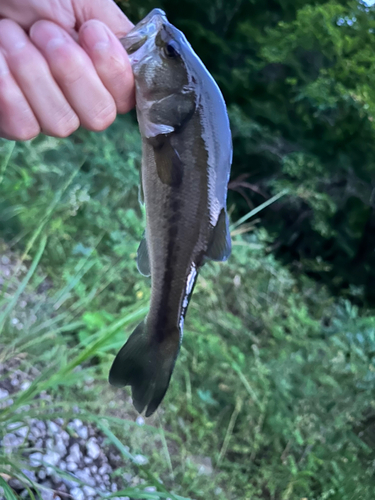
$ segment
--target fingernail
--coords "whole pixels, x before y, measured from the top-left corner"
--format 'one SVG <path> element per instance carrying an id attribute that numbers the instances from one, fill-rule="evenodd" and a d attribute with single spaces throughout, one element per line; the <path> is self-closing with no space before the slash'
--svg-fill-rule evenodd
<path id="1" fill-rule="evenodd" d="M 110 41 L 109 30 L 101 21 L 92 20 L 85 25 L 82 29 L 82 41 L 86 49 L 91 51 L 92 50 L 99 51 L 108 50 L 110 46 Z"/>
<path id="2" fill-rule="evenodd" d="M 13 26 L 12 24 L 3 22 L 0 37 L 1 41 L 1 45 L 7 54 L 12 54 L 16 53 L 20 51 L 25 47 L 27 42 L 27 38 L 25 34 L 21 28 L 17 26 Z"/>
<path id="3" fill-rule="evenodd" d="M 30 30 L 30 36 L 34 43 L 39 46 L 50 52 L 54 51 L 57 48 L 69 42 L 70 40 L 68 36 L 66 36 L 63 30 L 52 22 L 43 21 L 39 23 L 41 24 L 36 23 Z"/>

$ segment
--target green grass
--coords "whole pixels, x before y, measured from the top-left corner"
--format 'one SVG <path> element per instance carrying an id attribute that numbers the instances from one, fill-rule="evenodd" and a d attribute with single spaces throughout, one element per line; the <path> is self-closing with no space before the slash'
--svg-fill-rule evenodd
<path id="1" fill-rule="evenodd" d="M 170 387 L 160 410 L 141 427 L 135 421 L 137 415 L 128 400 L 128 391 L 110 389 L 106 378 L 114 356 L 138 321 L 147 313 L 150 281 L 137 274 L 134 257 L 143 230 L 142 215 L 137 199 L 139 144 L 134 125 L 127 118 L 103 134 L 96 135 L 81 131 L 69 140 L 42 139 L 14 146 L 3 142 L 1 153 L 0 205 L 7 206 L 0 214 L 0 235 L 8 242 L 2 247 L 17 256 L 14 273 L 0 291 L 0 363 L 15 364 L 33 379 L 29 387 L 12 395 L 13 404 L 0 410 L 0 437 L 11 423 L 28 424 L 29 419 L 75 418 L 77 407 L 82 420 L 96 426 L 123 458 L 123 465 L 116 472 L 119 476 L 130 471 L 145 482 L 115 494 L 137 498 L 283 500 L 306 498 L 313 500 L 373 500 L 375 461 L 373 432 L 375 373 L 375 314 L 371 311 L 361 311 L 347 302 L 335 300 L 323 288 L 302 276 L 298 281 L 269 254 L 270 237 L 254 223 L 233 225 L 233 254 L 227 264 L 208 263 L 201 272 L 188 313 L 183 344 Z M 30 498 L 38 498 L 38 488 L 21 473 L 27 465 L 27 448 L 9 456 L 0 447 L 0 480 L 6 499 L 16 498 L 3 477 L 18 477 L 30 489 Z M 20 331 L 12 323 L 12 318 L 22 315 L 21 301 L 29 300 L 28 315 Z M 134 458 L 138 453 L 147 457 L 149 463 L 139 466 Z M 43 390 L 51 396 L 48 411 L 40 394 Z M 143 492 L 147 485 L 156 487 L 156 492 Z"/>

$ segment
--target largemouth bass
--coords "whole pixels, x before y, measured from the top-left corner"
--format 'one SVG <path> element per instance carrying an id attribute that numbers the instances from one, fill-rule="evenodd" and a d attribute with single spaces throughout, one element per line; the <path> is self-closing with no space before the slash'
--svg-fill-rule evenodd
<path id="1" fill-rule="evenodd" d="M 110 372 L 109 382 L 116 387 L 131 385 L 134 406 L 141 414 L 146 407 L 146 416 L 150 416 L 159 406 L 167 390 L 182 340 L 184 318 L 199 270 L 206 260 L 225 261 L 232 251 L 226 207 L 227 188 L 232 158 L 232 141 L 225 101 L 217 85 L 182 33 L 169 23 L 163 11 L 154 8 L 122 41 L 129 55 L 135 79 L 137 116 L 142 139 L 142 183 L 146 213 L 146 231 L 137 253 L 138 270 L 145 275 L 151 275 L 151 301 L 148 315 L 137 327 L 115 359 Z"/>

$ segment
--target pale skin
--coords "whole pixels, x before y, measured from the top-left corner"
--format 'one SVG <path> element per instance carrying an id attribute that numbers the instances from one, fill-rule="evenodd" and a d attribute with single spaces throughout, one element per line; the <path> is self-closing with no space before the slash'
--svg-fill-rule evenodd
<path id="1" fill-rule="evenodd" d="M 80 126 L 95 131 L 104 130 L 115 120 L 117 113 L 127 113 L 134 105 L 134 81 L 129 61 L 126 53 L 118 39 L 130 31 L 133 25 L 112 0 L 0 0 L 0 137 L 20 141 L 32 139 L 40 133 L 57 137 L 67 137 Z"/>

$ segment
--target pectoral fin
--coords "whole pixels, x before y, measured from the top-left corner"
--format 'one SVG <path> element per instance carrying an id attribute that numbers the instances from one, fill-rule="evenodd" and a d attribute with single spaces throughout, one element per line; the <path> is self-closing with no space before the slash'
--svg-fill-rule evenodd
<path id="1" fill-rule="evenodd" d="M 183 178 L 183 163 L 176 149 L 171 144 L 170 140 L 166 139 L 162 144 L 154 148 L 155 159 L 158 175 L 162 183 L 176 188 L 180 186 Z"/>
<path id="2" fill-rule="evenodd" d="M 174 131 L 178 131 L 192 116 L 195 110 L 196 104 L 196 98 L 194 92 L 183 92 L 185 93 L 173 94 L 153 103 L 149 111 L 149 119 L 152 123 L 169 127 L 171 127 Z"/>
<path id="3" fill-rule="evenodd" d="M 216 261 L 224 261 L 228 259 L 230 255 L 231 251 L 231 240 L 229 228 L 229 222 L 227 214 L 224 208 L 223 208 L 219 216 L 217 224 L 214 228 L 212 238 L 206 253 L 205 258 Z"/>
<path id="4" fill-rule="evenodd" d="M 138 248 L 137 255 L 137 267 L 140 273 L 145 276 L 150 276 L 151 274 L 148 247 L 146 236 L 146 232 L 145 232 Z"/>

